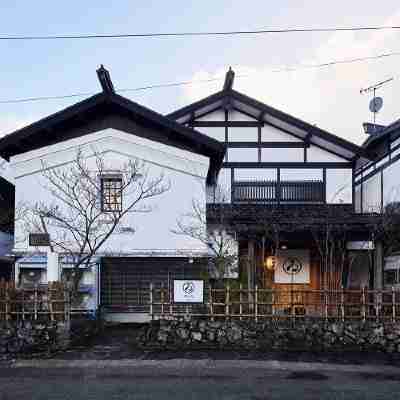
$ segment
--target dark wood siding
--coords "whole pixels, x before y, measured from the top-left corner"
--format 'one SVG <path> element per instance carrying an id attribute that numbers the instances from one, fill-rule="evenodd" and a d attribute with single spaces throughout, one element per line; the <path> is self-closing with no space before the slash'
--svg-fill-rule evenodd
<path id="1" fill-rule="evenodd" d="M 106 308 L 117 311 L 145 312 L 149 312 L 149 291 L 151 281 L 156 288 L 162 286 L 172 288 L 174 279 L 199 279 L 207 264 L 206 259 L 193 259 L 193 263 L 190 263 L 188 258 L 168 257 L 137 257 L 127 258 L 116 257 L 102 259 L 101 274 L 101 305 Z"/>

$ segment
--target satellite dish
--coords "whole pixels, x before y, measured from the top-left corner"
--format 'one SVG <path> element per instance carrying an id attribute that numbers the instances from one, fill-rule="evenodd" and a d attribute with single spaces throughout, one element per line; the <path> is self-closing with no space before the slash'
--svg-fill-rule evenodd
<path id="1" fill-rule="evenodd" d="M 369 106 L 369 108 L 371 112 L 376 113 L 382 108 L 383 104 L 383 99 L 380 97 L 375 97 L 370 101 Z"/>

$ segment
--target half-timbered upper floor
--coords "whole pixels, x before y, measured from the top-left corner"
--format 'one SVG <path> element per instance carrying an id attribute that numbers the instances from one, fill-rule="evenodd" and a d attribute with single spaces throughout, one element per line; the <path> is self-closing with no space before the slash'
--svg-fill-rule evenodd
<path id="1" fill-rule="evenodd" d="M 356 210 L 363 213 L 370 212 L 382 212 L 388 204 L 400 202 L 400 186 L 399 182 L 400 166 L 400 120 L 396 120 L 391 124 L 387 126 L 368 124 L 364 124 L 364 130 L 370 135 L 363 144 L 363 148 L 371 155 L 370 160 L 360 159 L 357 161 L 355 174 L 355 202 Z"/>
<path id="2" fill-rule="evenodd" d="M 268 205 L 299 204 L 345 204 L 354 209 L 354 176 L 356 159 L 368 161 L 367 153 L 360 147 L 350 142 L 238 92 L 233 89 L 234 71 L 228 70 L 223 90 L 168 115 L 168 117 L 184 125 L 200 131 L 226 145 L 227 149 L 222 169 L 218 178 L 218 185 L 208 189 L 208 203 L 226 203 L 245 204 L 252 203 Z"/>

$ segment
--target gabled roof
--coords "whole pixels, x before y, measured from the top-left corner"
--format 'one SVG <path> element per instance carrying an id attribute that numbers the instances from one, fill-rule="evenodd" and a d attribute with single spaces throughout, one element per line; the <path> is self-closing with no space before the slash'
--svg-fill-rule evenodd
<path id="1" fill-rule="evenodd" d="M 115 93 L 112 88 L 103 86 L 103 92 L 97 94 L 5 136 L 0 139 L 0 156 L 8 160 L 12 156 L 67 140 L 73 137 L 81 136 L 91 132 L 79 130 L 83 125 L 97 121 L 97 130 L 112 127 L 112 122 L 107 121 L 107 117 L 118 117 L 143 128 L 134 133 L 139 135 L 164 144 L 170 145 L 205 156 L 210 158 L 209 179 L 219 172 L 225 152 L 225 146 L 219 142 L 197 131 L 188 128 L 156 112 Z M 71 136 L 72 129 L 76 132 Z M 99 122 L 103 120 L 103 125 Z"/>
<path id="2" fill-rule="evenodd" d="M 379 125 L 379 127 L 383 127 L 376 133 L 377 134 L 371 135 L 363 142 L 362 147 L 367 148 L 367 149 L 373 147 L 379 143 L 390 134 L 395 133 L 393 132 L 399 131 L 400 133 L 400 118 L 389 125 L 385 127 Z"/>
<path id="3" fill-rule="evenodd" d="M 358 145 L 332 134 L 315 126 L 256 100 L 233 89 L 232 85 L 224 85 L 224 89 L 167 115 L 168 118 L 175 120 L 181 123 L 190 123 L 190 121 L 200 116 L 221 108 L 233 108 L 265 123 L 276 127 L 299 138 L 307 141 L 332 153 L 349 160 L 359 157 L 369 158 L 366 151 Z"/>

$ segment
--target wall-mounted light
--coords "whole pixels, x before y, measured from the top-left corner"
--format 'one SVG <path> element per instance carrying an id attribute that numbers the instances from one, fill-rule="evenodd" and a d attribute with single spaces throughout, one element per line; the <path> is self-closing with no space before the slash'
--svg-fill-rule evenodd
<path id="1" fill-rule="evenodd" d="M 288 248 L 287 245 L 282 245 L 281 248 L 282 250 L 286 250 Z"/>
<path id="2" fill-rule="evenodd" d="M 276 264 L 275 256 L 269 256 L 265 259 L 264 263 L 264 267 L 269 270 L 271 270 L 271 271 L 275 269 L 275 262 Z"/>

